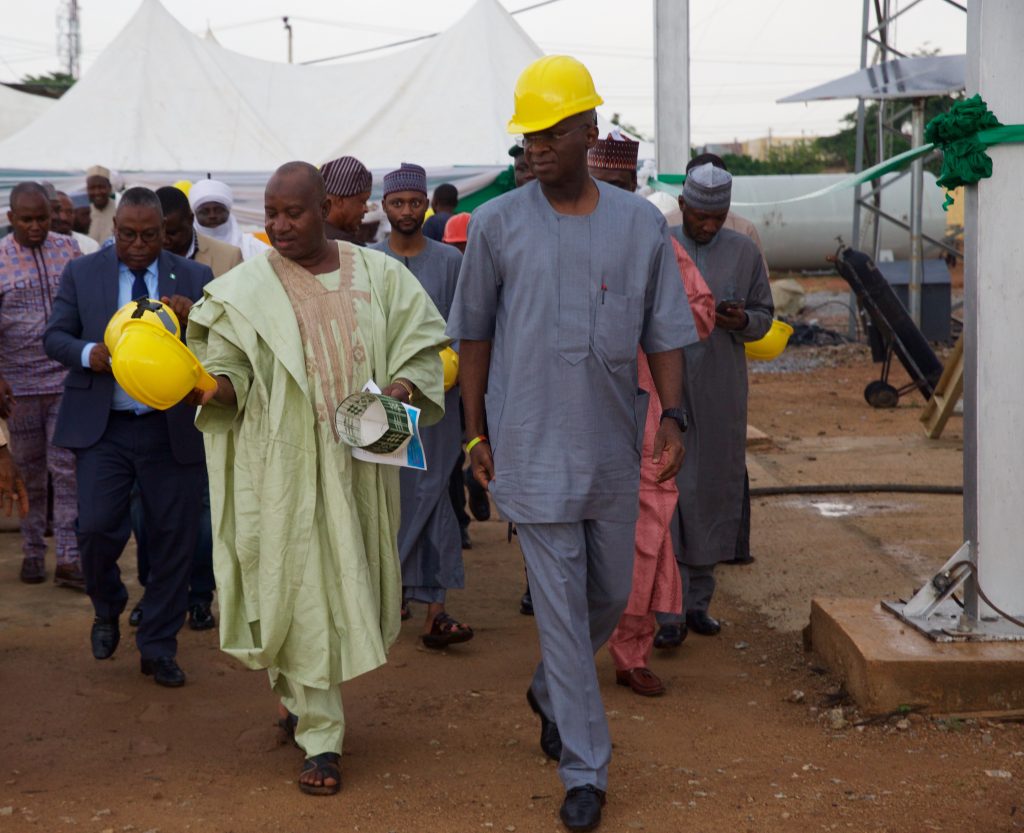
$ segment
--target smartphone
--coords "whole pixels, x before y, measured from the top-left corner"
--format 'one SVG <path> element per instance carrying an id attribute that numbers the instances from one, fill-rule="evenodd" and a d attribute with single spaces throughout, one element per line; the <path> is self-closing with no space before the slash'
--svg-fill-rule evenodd
<path id="1" fill-rule="evenodd" d="M 743 308 L 744 303 L 744 299 L 725 299 L 718 303 L 716 307 L 716 313 L 723 314 Z"/>

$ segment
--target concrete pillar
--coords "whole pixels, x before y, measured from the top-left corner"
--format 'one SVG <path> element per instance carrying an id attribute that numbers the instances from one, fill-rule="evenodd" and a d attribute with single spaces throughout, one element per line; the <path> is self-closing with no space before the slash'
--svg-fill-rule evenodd
<path id="1" fill-rule="evenodd" d="M 690 157 L 689 58 L 689 0 L 654 0 L 655 132 L 656 163 L 659 174 L 682 174 Z"/>
<path id="2" fill-rule="evenodd" d="M 1024 383 L 1022 372 L 1021 314 L 1024 309 L 1024 238 L 1020 230 L 1024 213 L 1024 144 L 1008 144 L 989 149 L 995 173 L 966 192 L 965 299 L 964 532 L 979 570 L 979 583 L 995 604 L 1017 617 L 1024 612 Z M 1024 66 L 1024 19 L 1019 0 L 973 0 L 968 5 L 968 95 L 979 93 L 1003 124 L 1024 124 L 1024 96 L 1020 95 Z M 969 585 L 967 593 L 968 612 L 987 613 Z"/>

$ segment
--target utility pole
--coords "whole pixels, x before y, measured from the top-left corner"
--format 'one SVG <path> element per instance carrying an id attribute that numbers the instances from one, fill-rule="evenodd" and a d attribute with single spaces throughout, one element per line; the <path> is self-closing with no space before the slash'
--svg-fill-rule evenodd
<path id="1" fill-rule="evenodd" d="M 689 0 L 654 0 L 655 116 L 655 149 L 658 174 L 682 175 L 690 158 L 689 55 Z"/>
<path id="2" fill-rule="evenodd" d="M 287 32 L 287 58 L 289 64 L 293 63 L 293 34 L 292 27 L 289 23 L 289 16 L 282 16 L 285 31 Z"/>
<path id="3" fill-rule="evenodd" d="M 74 79 L 78 78 L 80 71 L 80 54 L 81 50 L 80 39 L 79 10 L 77 0 L 62 0 L 57 10 L 57 48 L 60 61 L 65 72 Z"/>

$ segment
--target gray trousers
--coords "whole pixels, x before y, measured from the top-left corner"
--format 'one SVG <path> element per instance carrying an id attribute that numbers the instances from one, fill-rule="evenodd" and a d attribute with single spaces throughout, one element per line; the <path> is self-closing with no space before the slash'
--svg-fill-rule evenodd
<path id="1" fill-rule="evenodd" d="M 699 566 L 691 566 L 680 563 L 677 558 L 681 579 L 683 595 L 683 608 L 681 613 L 655 613 L 656 620 L 659 625 L 683 623 L 687 611 L 707 611 L 716 586 L 716 581 L 714 573 L 715 565 Z"/>
<path id="2" fill-rule="evenodd" d="M 611 635 L 627 603 L 632 582 L 635 522 L 583 521 L 571 523 L 517 524 L 519 541 L 526 562 L 542 656 L 531 685 L 542 712 L 558 726 L 563 746 L 558 772 L 566 790 L 590 784 L 604 791 L 607 787 L 607 770 L 611 755 L 611 742 L 593 657 Z"/>

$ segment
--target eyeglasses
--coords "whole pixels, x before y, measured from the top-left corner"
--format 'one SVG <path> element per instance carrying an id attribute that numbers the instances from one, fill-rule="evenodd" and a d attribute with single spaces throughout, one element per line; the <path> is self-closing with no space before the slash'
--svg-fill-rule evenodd
<path id="1" fill-rule="evenodd" d="M 401 210 L 407 205 L 412 211 L 417 211 L 426 205 L 426 200 L 421 198 L 414 198 L 407 200 L 399 198 L 389 199 L 386 202 L 387 207 L 397 211 Z"/>
<path id="2" fill-rule="evenodd" d="M 520 147 L 526 147 L 532 145 L 540 144 L 550 146 L 562 140 L 569 135 L 582 129 L 587 129 L 593 125 L 585 123 L 569 129 L 562 131 L 549 130 L 539 131 L 524 135 L 515 137 L 515 144 Z"/>
<path id="3" fill-rule="evenodd" d="M 162 237 L 162 231 L 158 228 L 152 228 L 144 230 L 141 234 L 137 233 L 134 229 L 119 228 L 116 232 L 116 236 L 119 241 L 130 244 L 140 237 L 144 243 L 153 243 Z"/>

